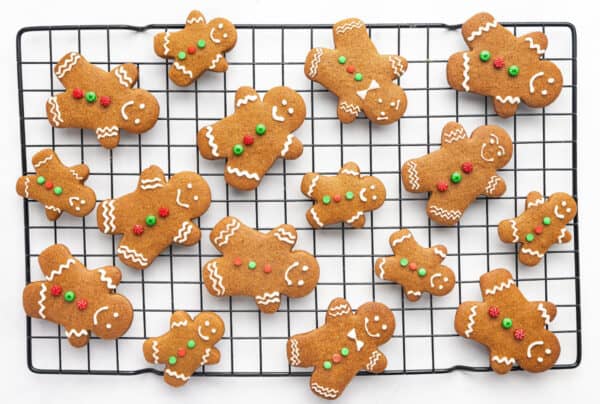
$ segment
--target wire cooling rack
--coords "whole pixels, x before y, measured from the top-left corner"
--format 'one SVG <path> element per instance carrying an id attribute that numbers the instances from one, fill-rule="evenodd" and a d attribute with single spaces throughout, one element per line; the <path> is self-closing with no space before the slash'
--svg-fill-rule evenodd
<path id="1" fill-rule="evenodd" d="M 402 54 L 410 64 L 401 82 L 409 97 L 407 113 L 398 123 L 383 127 L 375 126 L 362 117 L 350 125 L 341 125 L 336 116 L 336 99 L 322 87 L 304 78 L 303 63 L 308 50 L 316 46 L 333 47 L 331 25 L 239 25 L 237 46 L 227 56 L 231 68 L 224 74 L 207 73 L 191 87 L 179 88 L 168 80 L 168 62 L 153 55 L 152 38 L 157 32 L 183 28 L 177 25 L 28 27 L 17 34 L 18 77 L 23 174 L 33 173 L 30 157 L 41 148 L 53 147 L 66 164 L 87 163 L 92 171 L 87 184 L 95 188 L 99 201 L 132 191 L 142 168 L 156 163 L 170 174 L 194 168 L 208 180 L 214 197 L 210 210 L 198 220 L 205 237 L 196 247 L 170 247 L 143 273 L 124 266 L 114 257 L 118 239 L 104 235 L 96 228 L 95 212 L 86 218 L 63 216 L 53 224 L 47 221 L 39 203 L 24 201 L 26 281 L 42 278 L 36 256 L 52 243 L 65 243 L 90 269 L 111 263 L 120 267 L 124 278 L 118 290 L 130 298 L 135 309 L 134 323 L 126 335 L 114 342 L 92 338 L 87 348 L 71 348 L 61 327 L 39 320 L 27 320 L 28 368 L 37 373 L 101 374 L 162 373 L 144 361 L 141 348 L 144 338 L 164 333 L 172 310 L 215 311 L 224 318 L 227 333 L 218 345 L 222 358 L 219 364 L 198 370 L 196 374 L 250 376 L 308 375 L 307 370 L 288 366 L 284 345 L 291 334 L 307 331 L 321 324 L 330 299 L 344 295 L 355 308 L 366 301 L 377 300 L 387 304 L 395 314 L 397 326 L 392 340 L 382 347 L 388 358 L 387 374 L 443 373 L 456 369 L 490 371 L 486 348 L 458 336 L 453 329 L 454 310 L 462 300 L 480 300 L 478 280 L 482 272 L 499 267 L 510 268 L 528 299 L 554 301 L 559 313 L 550 327 L 561 341 L 562 353 L 555 368 L 577 367 L 581 357 L 578 233 L 577 217 L 570 227 L 575 236 L 569 244 L 553 247 L 541 264 L 532 268 L 519 265 L 516 246 L 499 242 L 495 224 L 522 211 L 527 192 L 539 189 L 545 196 L 560 190 L 577 195 L 576 110 L 576 34 L 570 23 L 533 23 L 504 24 L 518 34 L 542 29 L 550 38 L 546 58 L 557 62 L 564 75 L 564 90 L 549 108 L 532 110 L 522 105 L 514 118 L 499 119 L 485 97 L 452 91 L 445 80 L 445 65 L 449 54 L 466 48 L 457 27 L 438 24 L 372 24 L 368 30 L 381 53 Z M 285 222 L 298 228 L 299 248 L 314 252 L 321 265 L 321 278 L 316 291 L 301 299 L 284 299 L 278 313 L 262 315 L 248 298 L 215 298 L 204 290 L 200 275 L 201 265 L 219 254 L 206 239 L 211 227 L 225 215 L 233 215 L 262 231 Z M 304 154 L 296 161 L 278 161 L 255 192 L 240 192 L 225 185 L 222 174 L 223 162 L 203 161 L 196 149 L 196 131 L 232 112 L 234 94 L 239 86 L 251 85 L 261 93 L 281 83 L 296 89 L 307 103 L 307 120 L 296 133 L 305 145 Z M 402 162 L 438 148 L 442 126 L 453 119 L 463 123 L 469 132 L 482 124 L 495 123 L 507 129 L 514 139 L 513 161 L 500 172 L 509 187 L 500 199 L 478 199 L 467 211 L 458 226 L 445 228 L 429 221 L 425 213 L 426 196 L 404 192 L 398 172 Z M 67 51 L 79 50 L 91 62 L 108 69 L 125 62 L 138 63 L 140 87 L 150 90 L 159 100 L 162 110 L 156 127 L 142 136 L 123 134 L 119 148 L 109 151 L 99 146 L 92 132 L 71 129 L 52 129 L 46 120 L 44 108 L 46 98 L 64 89 L 54 77 L 52 67 Z M 363 171 L 377 176 L 385 183 L 389 195 L 383 207 L 369 215 L 364 229 L 351 229 L 342 225 L 316 231 L 309 227 L 303 215 L 312 203 L 300 193 L 300 180 L 306 171 L 334 174 L 346 161 L 356 161 Z M 391 254 L 387 237 L 400 227 L 410 228 L 422 244 L 447 244 L 449 253 L 445 263 L 457 272 L 457 285 L 449 295 L 412 302 L 405 300 L 400 286 L 375 278 L 372 268 L 377 257 Z"/>

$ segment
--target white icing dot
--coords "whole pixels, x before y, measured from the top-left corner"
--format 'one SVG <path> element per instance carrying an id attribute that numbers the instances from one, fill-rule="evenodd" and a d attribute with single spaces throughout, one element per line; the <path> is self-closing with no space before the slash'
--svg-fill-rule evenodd
<path id="1" fill-rule="evenodd" d="M 193 198 L 194 201 L 198 201 L 199 199 L 200 198 L 196 195 L 194 195 Z"/>
<path id="2" fill-rule="evenodd" d="M 217 331 L 216 328 L 212 328 L 211 331 L 212 334 L 216 334 Z"/>
<path id="3" fill-rule="evenodd" d="M 106 326 L 107 329 L 111 329 L 112 327 L 113 326 L 109 323 L 107 323 Z"/>
<path id="4" fill-rule="evenodd" d="M 545 350 L 545 354 L 548 355 L 550 355 L 552 352 L 552 350 L 548 348 Z"/>
<path id="5" fill-rule="evenodd" d="M 227 37 L 228 39 L 228 34 L 226 33 L 225 33 L 221 36 L 226 39 Z"/>
<path id="6" fill-rule="evenodd" d="M 204 325 L 208 327 L 210 325 L 210 321 L 208 320 L 206 320 L 204 324 Z"/>
<path id="7" fill-rule="evenodd" d="M 119 313 L 117 312 L 116 311 L 113 315 L 114 318 L 118 318 L 119 317 Z"/>
<path id="8" fill-rule="evenodd" d="M 494 138 L 490 138 L 489 143 L 493 145 L 494 143 L 495 145 L 496 141 Z"/>
<path id="9" fill-rule="evenodd" d="M 568 204 L 567 203 L 566 201 L 562 201 L 561 204 L 562 207 L 564 207 Z"/>
<path id="10" fill-rule="evenodd" d="M 302 267 L 302 271 L 305 272 L 309 270 L 309 267 L 305 265 Z"/>
<path id="11" fill-rule="evenodd" d="M 80 207 L 75 207 L 76 212 L 77 211 L 80 211 Z"/>
<path id="12" fill-rule="evenodd" d="M 385 324 L 383 324 L 381 328 L 383 331 L 387 330 L 388 326 Z"/>
<path id="13" fill-rule="evenodd" d="M 282 99 L 281 103 L 284 107 L 285 106 L 288 104 L 288 101 L 285 99 Z"/>
<path id="14" fill-rule="evenodd" d="M 287 109 L 288 113 L 288 114 L 292 115 L 294 113 L 294 109 L 291 107 Z"/>
<path id="15" fill-rule="evenodd" d="M 449 281 L 448 277 L 445 277 L 443 278 L 444 282 L 448 282 Z"/>
<path id="16" fill-rule="evenodd" d="M 499 150 L 497 153 L 497 155 L 501 157 L 502 155 L 503 157 L 503 152 Z"/>
<path id="17" fill-rule="evenodd" d="M 223 24 L 221 23 L 218 24 L 218 29 L 223 29 Z"/>
<path id="18" fill-rule="evenodd" d="M 371 190 L 375 190 L 376 186 L 375 185 L 371 185 L 370 188 Z"/>
<path id="19" fill-rule="evenodd" d="M 192 189 L 192 183 L 188 183 L 187 185 L 187 189 Z"/>
<path id="20" fill-rule="evenodd" d="M 377 102 L 380 104 L 384 103 L 382 102 L 384 101 L 380 98 L 378 98 Z"/>
<path id="21" fill-rule="evenodd" d="M 551 77 L 552 78 L 548 78 L 547 82 L 550 84 L 553 84 L 555 81 L 555 79 Z"/>
<path id="22" fill-rule="evenodd" d="M 439 285 L 438 289 L 441 290 L 443 289 L 443 285 Z"/>
<path id="23" fill-rule="evenodd" d="M 372 200 L 377 200 L 377 196 L 375 195 L 373 195 L 372 198 Z"/>
<path id="24" fill-rule="evenodd" d="M 396 105 L 394 101 L 392 101 L 391 103 L 390 101 L 390 106 L 392 107 L 396 107 L 394 106 Z"/>
<path id="25" fill-rule="evenodd" d="M 303 280 L 299 280 L 297 283 L 298 286 L 302 286 L 304 285 L 304 281 Z"/>
<path id="26" fill-rule="evenodd" d="M 146 109 L 145 108 L 145 104 L 143 103 L 142 103 L 139 105 L 139 109 L 142 110 Z"/>
<path id="27" fill-rule="evenodd" d="M 543 362 L 543 358 L 542 357 L 538 357 L 537 360 L 538 363 L 542 363 Z"/>
<path id="28" fill-rule="evenodd" d="M 567 213 L 571 213 L 571 208 L 567 208 L 566 211 Z"/>
<path id="29" fill-rule="evenodd" d="M 134 120 L 134 124 L 139 125 L 141 121 L 139 118 L 137 118 Z"/>
<path id="30" fill-rule="evenodd" d="M 86 204 L 86 200 L 82 199 L 81 198 L 80 203 L 81 205 L 85 205 Z"/>
<path id="31" fill-rule="evenodd" d="M 546 96 L 548 93 L 549 92 L 545 89 L 541 91 L 541 94 L 544 96 Z"/>
<path id="32" fill-rule="evenodd" d="M 380 114 L 381 116 L 385 116 L 385 112 L 383 111 L 381 111 Z"/>
<path id="33" fill-rule="evenodd" d="M 377 314 L 374 318 L 374 321 L 377 322 L 381 319 L 380 318 Z"/>

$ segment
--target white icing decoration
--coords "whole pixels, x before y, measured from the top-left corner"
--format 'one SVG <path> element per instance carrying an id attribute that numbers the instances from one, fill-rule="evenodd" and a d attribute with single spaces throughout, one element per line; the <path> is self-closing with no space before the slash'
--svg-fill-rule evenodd
<path id="1" fill-rule="evenodd" d="M 475 324 L 475 318 L 477 314 L 477 306 L 474 304 L 475 305 L 471 306 L 470 313 L 471 313 L 468 317 L 468 322 L 467 327 L 465 330 L 465 336 L 470 339 L 470 335 L 474 332 L 473 327 Z"/>
<path id="2" fill-rule="evenodd" d="M 211 126 L 206 126 L 207 130 L 206 131 L 205 136 L 208 140 L 209 147 L 211 148 L 211 154 L 215 157 L 219 157 L 218 150 L 218 146 L 215 142 L 215 138 L 212 132 L 213 132 L 213 127 Z M 238 101 L 238 105 L 239 107 L 239 103 L 241 100 Z"/>
<path id="3" fill-rule="evenodd" d="M 366 191 L 367 191 L 366 188 L 362 188 L 359 193 L 359 197 L 362 202 L 366 203 L 368 201 L 365 195 Z"/>
<path id="4" fill-rule="evenodd" d="M 313 206 L 310 210 L 311 215 L 312 217 L 315 221 L 319 227 L 323 227 L 324 225 L 320 220 Z"/>
<path id="5" fill-rule="evenodd" d="M 284 280 L 285 280 L 287 285 L 290 286 L 294 285 L 293 284 L 292 280 L 289 277 L 289 273 L 300 264 L 299 263 L 298 261 L 295 261 L 287 268 L 284 274 Z"/>
<path id="6" fill-rule="evenodd" d="M 132 262 L 137 263 L 144 267 L 145 267 L 149 264 L 146 257 L 141 253 L 136 251 L 136 250 L 124 245 L 122 245 L 117 248 L 117 253 L 125 259 L 131 260 Z"/>
<path id="7" fill-rule="evenodd" d="M 259 295 L 255 296 L 256 302 L 257 304 L 262 305 L 267 305 L 273 303 L 280 303 L 280 297 L 279 299 L 280 293 L 277 291 L 275 291 L 270 293 L 266 291 L 263 295 Z"/>
<path id="8" fill-rule="evenodd" d="M 433 289 L 435 287 L 434 283 L 434 279 L 438 278 L 439 276 L 440 278 L 442 277 L 441 273 L 434 273 L 430 278 L 430 285 Z M 441 285 L 443 289 L 443 287 L 441 284 L 440 287 Z"/>
<path id="9" fill-rule="evenodd" d="M 279 122 L 284 122 L 285 120 L 286 119 L 282 116 L 278 115 L 278 111 L 277 106 L 274 105 L 272 108 L 272 119 Z"/>
<path id="10" fill-rule="evenodd" d="M 62 79 L 67 73 L 71 71 L 76 64 L 77 64 L 81 57 L 78 53 L 72 51 L 66 59 L 65 59 L 63 63 L 56 66 L 56 74 L 57 78 Z"/>
<path id="11" fill-rule="evenodd" d="M 545 73 L 541 71 L 536 73 L 530 78 L 529 85 L 530 93 L 533 94 L 535 93 L 535 89 L 534 84 L 535 80 L 539 77 L 542 77 L 544 74 Z M 527 39 L 529 39 L 528 37 Z"/>
<path id="12" fill-rule="evenodd" d="M 108 306 L 102 306 L 95 311 L 93 315 L 93 323 L 96 327 L 98 324 L 98 316 L 100 313 L 109 309 Z"/>
<path id="13" fill-rule="evenodd" d="M 214 36 L 215 32 L 215 30 L 216 29 L 212 28 L 209 34 L 209 36 L 212 42 L 213 42 L 216 44 L 222 43 L 220 42 L 222 41 Z"/>
<path id="14" fill-rule="evenodd" d="M 532 354 L 531 352 L 534 347 L 542 345 L 542 346 L 544 345 L 543 341 L 539 340 L 531 343 L 527 348 L 527 358 L 531 359 L 532 358 Z"/>
<path id="15" fill-rule="evenodd" d="M 186 209 L 190 209 L 190 205 L 181 201 L 181 189 L 177 189 L 176 202 L 177 205 Z"/>
<path id="16" fill-rule="evenodd" d="M 104 218 L 103 223 L 103 231 L 106 235 L 110 232 L 116 232 L 116 227 L 115 222 L 116 218 L 114 214 L 115 208 L 114 203 L 115 205 L 115 200 L 110 199 L 102 202 L 101 206 L 102 210 L 102 217 Z"/>
<path id="17" fill-rule="evenodd" d="M 371 333 L 369 329 L 368 330 L 369 318 L 367 317 L 365 317 L 364 324 L 364 328 L 367 335 L 373 338 L 378 338 L 382 335 L 379 332 L 375 333 Z"/>
<path id="18" fill-rule="evenodd" d="M 239 177 L 243 177 L 257 181 L 260 181 L 260 176 L 256 173 L 252 173 L 246 170 L 241 170 L 238 168 L 227 165 L 226 170 L 229 174 L 233 174 Z"/>
<path id="19" fill-rule="evenodd" d="M 218 269 L 216 261 L 213 261 L 208 264 L 207 269 L 209 274 L 209 278 L 212 282 L 212 288 L 218 296 L 223 296 L 225 292 L 225 288 L 222 283 L 223 277 L 218 273 Z"/>
<path id="20" fill-rule="evenodd" d="M 218 247 L 222 247 L 228 243 L 230 237 L 232 237 L 239 228 L 241 224 L 236 219 L 232 219 L 225 227 L 225 229 L 221 231 L 218 235 L 213 241 Z"/>
<path id="21" fill-rule="evenodd" d="M 255 95 L 247 95 L 242 98 L 238 99 L 235 106 L 239 108 L 240 106 L 248 104 L 248 102 L 254 102 L 259 98 Z"/>
<path id="22" fill-rule="evenodd" d="M 470 59 L 466 51 L 463 54 L 463 75 L 464 79 L 462 83 L 463 88 L 466 92 L 470 92 L 470 87 L 468 83 L 470 79 L 469 74 L 470 67 L 469 65 Z"/>
<path id="23" fill-rule="evenodd" d="M 476 37 L 483 35 L 484 32 L 488 32 L 491 28 L 493 28 L 497 27 L 497 23 L 494 19 L 493 21 L 489 21 L 484 24 L 484 25 L 479 27 L 478 29 L 474 31 L 467 37 L 467 41 L 469 42 L 473 41 Z"/>
<path id="24" fill-rule="evenodd" d="M 505 289 L 509 289 L 512 285 L 516 284 L 514 280 L 510 278 L 506 282 L 502 282 L 498 285 L 494 285 L 492 289 L 486 289 L 484 294 L 487 296 L 488 295 L 494 295 L 498 292 L 502 291 Z"/>
<path id="25" fill-rule="evenodd" d="M 348 332 L 347 337 L 349 338 L 355 342 L 357 350 L 358 351 L 360 352 L 362 348 L 365 344 L 362 340 L 358 339 L 357 335 L 356 330 L 357 329 L 353 328 Z"/>
<path id="26" fill-rule="evenodd" d="M 185 243 L 188 239 L 189 235 L 190 235 L 194 228 L 191 222 L 186 221 L 182 223 L 182 224 L 178 231 L 178 234 L 173 238 L 173 242 L 178 243 Z"/>
<path id="27" fill-rule="evenodd" d="M 126 112 L 126 109 L 130 106 L 134 104 L 134 102 L 135 101 L 131 100 L 126 102 L 121 106 L 120 112 L 123 119 L 123 120 L 128 121 L 128 116 Z"/>
<path id="28" fill-rule="evenodd" d="M 141 183 L 140 187 L 142 190 L 146 190 L 158 188 L 162 188 L 163 186 L 163 179 L 159 177 L 152 177 L 154 178 L 146 179 L 141 179 Z"/>
<path id="29" fill-rule="evenodd" d="M 59 103 L 58 105 L 58 100 L 56 96 L 52 96 L 48 101 L 50 105 L 50 109 L 49 113 L 51 114 L 51 118 L 53 123 L 55 127 L 60 127 L 60 124 L 64 123 L 61 113 Z"/>
<path id="30" fill-rule="evenodd" d="M 321 56 L 323 55 L 323 49 L 321 48 L 316 48 L 311 63 L 308 74 L 311 79 L 314 79 L 318 72 L 318 67 L 320 63 Z M 358 116 L 358 111 L 357 114 Z"/>
<path id="31" fill-rule="evenodd" d="M 174 68 L 179 71 L 180 71 L 185 75 L 190 76 L 188 77 L 193 78 L 193 72 L 183 66 L 183 65 L 176 61 L 176 62 L 173 63 L 173 68 Z"/>

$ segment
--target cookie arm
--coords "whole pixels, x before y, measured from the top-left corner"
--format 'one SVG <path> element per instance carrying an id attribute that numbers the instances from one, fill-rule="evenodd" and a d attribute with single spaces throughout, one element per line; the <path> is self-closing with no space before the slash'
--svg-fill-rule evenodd
<path id="1" fill-rule="evenodd" d="M 342 298 L 334 298 L 330 303 L 328 307 L 325 319 L 325 323 L 335 321 L 338 319 L 345 318 L 353 314 L 352 309 L 348 301 Z"/>
<path id="2" fill-rule="evenodd" d="M 267 291 L 263 293 L 255 296 L 255 302 L 260 311 L 264 313 L 274 313 L 279 309 L 281 301 L 280 295 L 280 291 Z"/>
<path id="3" fill-rule="evenodd" d="M 380 56 L 384 59 L 384 62 L 389 64 L 389 75 L 391 79 L 399 78 L 404 74 L 408 67 L 408 62 L 404 57 L 397 55 L 384 55 Z"/>
<path id="4" fill-rule="evenodd" d="M 164 174 L 161 168 L 155 165 L 151 165 L 151 166 L 143 170 L 138 181 L 137 190 L 145 191 L 149 191 L 161 188 L 166 185 L 166 182 Z"/>
<path id="5" fill-rule="evenodd" d="M 270 231 L 268 235 L 277 239 L 277 242 L 283 244 L 289 251 L 296 244 L 297 240 L 297 234 L 296 230 L 293 226 L 286 224 L 278 226 Z"/>
<path id="6" fill-rule="evenodd" d="M 414 238 L 411 232 L 407 229 L 402 229 L 398 231 L 391 234 L 389 238 L 389 243 L 395 255 L 400 255 L 408 251 L 414 250 L 414 249 L 419 247 Z"/>
<path id="7" fill-rule="evenodd" d="M 338 175 L 348 175 L 356 177 L 360 177 L 360 170 L 359 165 L 353 162 L 347 162 L 342 166 L 338 172 Z"/>
<path id="8" fill-rule="evenodd" d="M 505 269 L 496 269 L 484 274 L 480 278 L 480 287 L 481 293 L 485 301 L 491 304 L 497 300 L 512 299 L 517 305 L 526 300 L 517 287 L 511 273 Z"/>
<path id="9" fill-rule="evenodd" d="M 301 192 L 308 197 L 315 200 L 319 200 L 323 194 L 318 190 L 320 189 L 319 185 L 321 180 L 321 176 L 316 173 L 308 173 L 303 176 L 301 186 Z"/>
<path id="10" fill-rule="evenodd" d="M 38 257 L 38 261 L 42 272 L 48 281 L 52 281 L 61 277 L 64 271 L 72 271 L 83 270 L 84 268 L 80 261 L 74 258 L 67 247 L 61 244 L 55 244 L 42 251 Z"/>
<path id="11" fill-rule="evenodd" d="M 455 145 L 460 145 L 464 143 L 468 140 L 468 135 L 465 129 L 460 123 L 456 122 L 448 122 L 442 130 L 441 143 L 442 148 L 448 147 L 452 147 Z M 458 146 L 462 148 L 464 146 Z"/>
<path id="12" fill-rule="evenodd" d="M 475 15 L 465 22 L 462 26 L 462 34 L 465 41 L 470 49 L 491 46 L 498 43 L 511 43 L 508 41 L 514 41 L 515 39 L 511 32 L 499 24 L 491 14 L 483 12 Z"/>
<path id="13" fill-rule="evenodd" d="M 201 231 L 198 226 L 194 223 L 190 221 L 184 221 L 178 229 L 173 237 L 173 242 L 179 244 L 188 246 L 193 245 L 199 242 L 201 238 Z"/>
<path id="14" fill-rule="evenodd" d="M 506 183 L 502 178 L 497 175 L 492 175 L 488 180 L 482 193 L 489 197 L 498 197 L 504 194 L 507 187 Z"/>
<path id="15" fill-rule="evenodd" d="M 436 260 L 437 260 L 438 264 L 442 262 L 446 257 L 448 252 L 446 246 L 442 245 L 434 245 L 428 249 L 433 255 Z"/>
<path id="16" fill-rule="evenodd" d="M 333 37 L 336 50 L 337 49 L 360 47 L 362 51 L 368 54 L 377 51 L 368 34 L 366 26 L 360 19 L 354 18 L 350 18 L 337 22 L 333 27 Z"/>
<path id="17" fill-rule="evenodd" d="M 208 69 L 214 72 L 225 72 L 228 68 L 228 63 L 226 59 L 223 55 L 222 53 L 217 53 L 213 59 L 211 61 L 208 67 Z"/>
<path id="18" fill-rule="evenodd" d="M 297 159 L 301 155 L 303 151 L 303 145 L 301 141 L 297 137 L 290 133 L 288 134 L 284 143 L 280 154 L 282 158 L 289 160 Z"/>
<path id="19" fill-rule="evenodd" d="M 538 314 L 543 322 L 544 325 L 549 325 L 549 323 L 553 321 L 556 316 L 557 312 L 557 307 L 553 303 L 546 301 L 533 301 L 529 303 L 532 311 Z"/>
<path id="20" fill-rule="evenodd" d="M 556 239 L 556 242 L 560 244 L 562 244 L 570 242 L 572 238 L 572 234 L 564 227 L 563 227 L 560 232 Z"/>
<path id="21" fill-rule="evenodd" d="M 127 88 L 132 88 L 136 82 L 138 77 L 138 70 L 136 66 L 130 63 L 126 63 L 113 68 L 110 72 L 122 87 Z"/>
<path id="22" fill-rule="evenodd" d="M 529 49 L 536 57 L 540 58 L 544 54 L 548 44 L 548 40 L 546 35 L 542 32 L 532 32 L 517 38 L 518 45 L 526 49 Z"/>
<path id="23" fill-rule="evenodd" d="M 80 164 L 69 167 L 69 171 L 73 176 L 74 178 L 82 183 L 88 178 L 89 174 L 89 167 L 85 164 Z"/>
<path id="24" fill-rule="evenodd" d="M 260 97 L 256 91 L 251 87 L 244 86 L 239 88 L 236 92 L 235 97 L 235 108 L 237 109 L 261 103 Z"/>
<path id="25" fill-rule="evenodd" d="M 76 325 L 71 326 L 68 324 L 63 324 L 65 329 L 65 333 L 70 344 L 75 347 L 82 347 L 86 345 L 89 341 L 89 331 L 84 329 L 77 328 Z"/>
<path id="26" fill-rule="evenodd" d="M 387 366 L 387 358 L 382 352 L 378 350 L 374 350 L 369 356 L 368 361 L 363 367 L 370 373 L 378 374 L 383 372 Z"/>
<path id="27" fill-rule="evenodd" d="M 203 364 L 206 365 L 215 364 L 219 362 L 220 360 L 220 351 L 216 348 L 210 348 L 210 351 L 205 363 Z"/>
<path id="28" fill-rule="evenodd" d="M 337 112 L 338 117 L 342 123 L 350 123 L 354 121 L 358 116 L 361 109 L 360 104 L 360 100 L 358 96 L 346 94 L 346 98 L 342 98 L 340 97 L 338 101 Z"/>
<path id="29" fill-rule="evenodd" d="M 202 24 L 206 24 L 206 21 L 204 15 L 200 11 L 196 10 L 192 10 L 189 14 L 186 20 L 186 28 L 189 28 L 193 26 Z"/>
<path id="30" fill-rule="evenodd" d="M 83 87 L 82 78 L 88 76 L 96 77 L 99 79 L 106 75 L 107 73 L 89 63 L 83 56 L 76 52 L 70 52 L 62 57 L 54 67 L 54 72 L 57 78 L 63 85 L 67 89 L 71 89 L 77 87 Z"/>
<path id="31" fill-rule="evenodd" d="M 173 41 L 173 37 L 177 33 L 169 32 L 160 32 L 154 36 L 154 50 L 156 55 L 163 58 L 175 58 L 177 51 L 174 47 L 172 41 Z"/>
<path id="32" fill-rule="evenodd" d="M 190 325 L 192 323 L 192 319 L 188 313 L 184 311 L 175 311 L 171 316 L 169 322 L 170 326 L 170 330 L 171 329 L 178 327 Z"/>
<path id="33" fill-rule="evenodd" d="M 525 207 L 526 210 L 544 203 L 544 199 L 542 194 L 540 192 L 536 191 L 533 191 L 529 192 L 526 198 Z"/>
<path id="34" fill-rule="evenodd" d="M 494 108 L 497 114 L 501 117 L 505 118 L 513 116 L 516 112 L 519 105 L 519 98 L 509 94 L 510 95 L 496 95 L 493 101 Z"/>
<path id="35" fill-rule="evenodd" d="M 229 251 L 236 251 L 236 246 L 238 239 L 242 240 L 246 236 L 251 237 L 255 235 L 253 231 L 243 224 L 236 218 L 232 216 L 229 216 L 224 218 L 215 225 L 209 236 L 212 243 L 219 251 L 225 254 Z"/>

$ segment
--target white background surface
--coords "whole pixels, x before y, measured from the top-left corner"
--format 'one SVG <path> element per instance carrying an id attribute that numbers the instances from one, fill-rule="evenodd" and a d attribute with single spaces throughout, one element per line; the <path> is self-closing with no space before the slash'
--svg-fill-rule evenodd
<path id="1" fill-rule="evenodd" d="M 0 139 L 3 151 L 1 185 L 7 196 L 3 203 L 3 232 L 1 238 L 7 254 L 3 267 L 4 279 L 0 302 L 4 324 L 0 338 L 4 349 L 0 383 L 3 400 L 62 402 L 70 401 L 101 402 L 112 400 L 142 399 L 148 403 L 174 399 L 181 400 L 268 402 L 320 402 L 309 390 L 307 378 L 195 378 L 184 388 L 176 390 L 169 388 L 155 374 L 130 377 L 90 376 L 50 376 L 33 374 L 26 368 L 25 321 L 21 306 L 21 290 L 24 283 L 23 256 L 22 201 L 13 194 L 14 182 L 21 171 L 20 163 L 15 51 L 15 34 L 20 27 L 35 25 L 85 24 L 119 24 L 180 23 L 191 8 L 201 9 L 207 17 L 224 16 L 237 23 L 331 23 L 349 16 L 357 16 L 368 22 L 433 22 L 460 23 L 477 11 L 488 10 L 500 20 L 521 21 L 570 21 L 578 28 L 579 152 L 579 197 L 583 334 L 583 362 L 576 370 L 552 371 L 539 375 L 517 372 L 501 377 L 492 373 L 479 374 L 458 372 L 441 375 L 363 377 L 355 379 L 340 401 L 345 402 L 407 400 L 443 400 L 447 402 L 470 402 L 510 400 L 557 402 L 567 399 L 590 397 L 595 377 L 594 362 L 600 352 L 595 342 L 600 335 L 592 287 L 600 278 L 591 257 L 594 225 L 598 224 L 593 211 L 596 185 L 592 155 L 597 144 L 597 124 L 592 123 L 597 86 L 596 67 L 600 63 L 593 22 L 594 11 L 574 2 L 567 6 L 564 2 L 544 1 L 518 5 L 514 2 L 417 2 L 406 8 L 399 2 L 363 2 L 347 0 L 343 2 L 295 2 L 283 5 L 282 1 L 206 2 L 178 2 L 166 10 L 163 3 L 149 1 L 139 2 L 110 1 L 96 2 L 45 2 L 9 3 L 3 10 L 0 45 L 6 58 L 1 68 L 3 96 L 0 100 L 4 133 Z"/>

